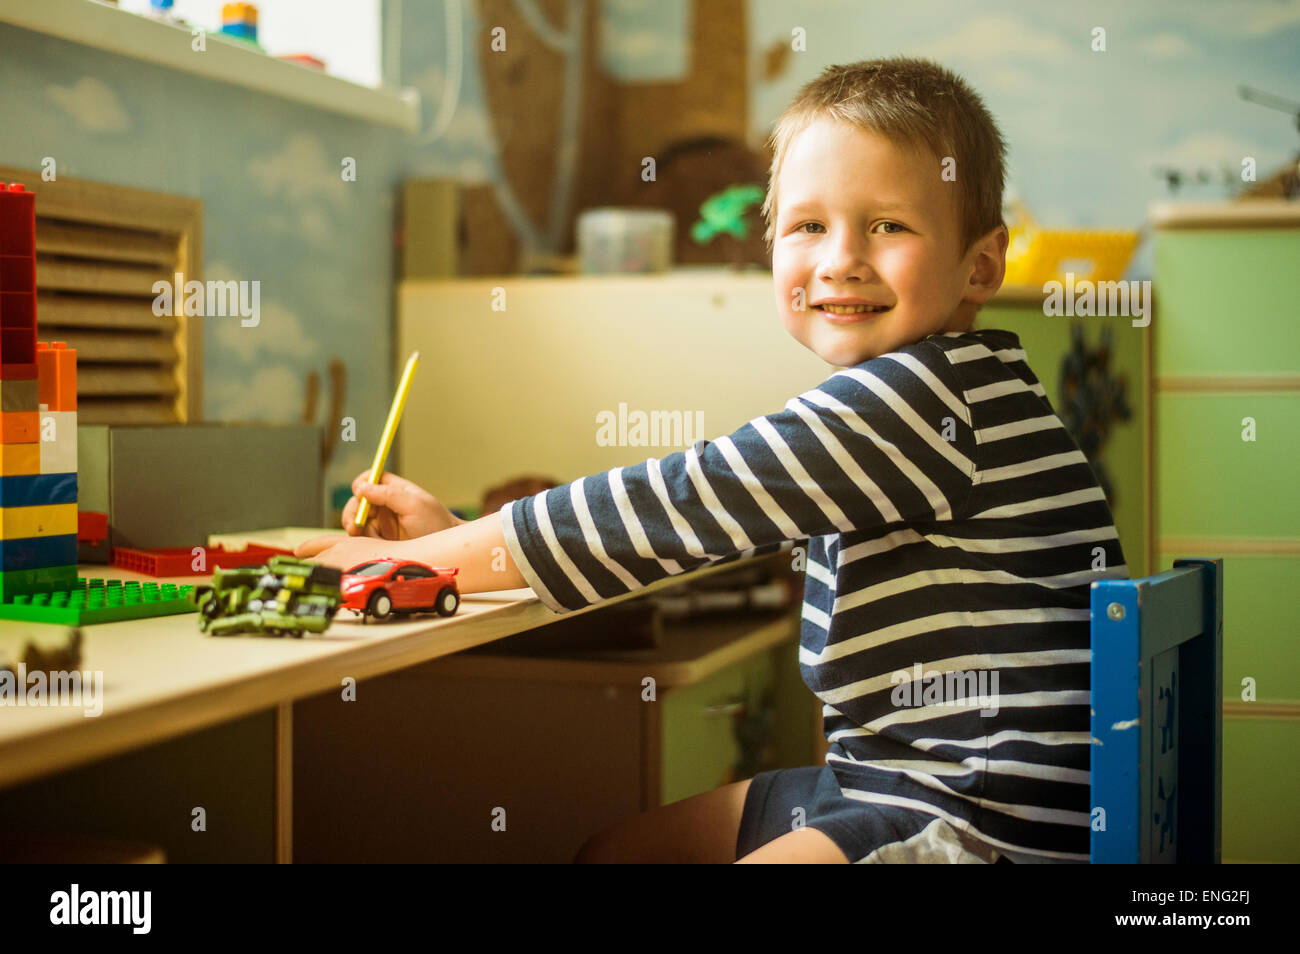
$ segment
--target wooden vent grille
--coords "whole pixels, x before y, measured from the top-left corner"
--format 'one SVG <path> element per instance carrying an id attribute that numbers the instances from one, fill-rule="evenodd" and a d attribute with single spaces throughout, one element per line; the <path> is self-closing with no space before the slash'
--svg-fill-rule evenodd
<path id="1" fill-rule="evenodd" d="M 154 282 L 173 283 L 176 273 L 201 282 L 202 201 L 171 195 L 60 177 L 54 182 L 43 182 L 38 172 L 0 166 L 0 179 L 22 183 L 36 195 L 37 335 L 40 341 L 65 341 L 78 352 L 78 423 L 90 424 L 196 422 L 202 415 L 202 357 L 201 318 L 153 314 Z"/>

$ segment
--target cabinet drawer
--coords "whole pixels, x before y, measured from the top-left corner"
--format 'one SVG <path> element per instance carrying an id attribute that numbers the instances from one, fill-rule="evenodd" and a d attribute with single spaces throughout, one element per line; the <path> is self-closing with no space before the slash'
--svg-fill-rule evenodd
<path id="1" fill-rule="evenodd" d="M 1295 321 L 1295 302 L 1300 299 L 1300 271 L 1294 265 L 1300 258 L 1300 231 L 1283 229 L 1261 230 L 1216 229 L 1212 230 L 1157 232 L 1155 239 L 1155 266 L 1157 302 L 1154 366 L 1157 376 L 1292 374 L 1300 372 L 1300 322 Z"/>
<path id="2" fill-rule="evenodd" d="M 1160 537 L 1300 538 L 1300 468 L 1295 449 L 1296 435 L 1300 433 L 1300 395 L 1280 393 L 1231 394 L 1227 393 L 1163 393 L 1156 397 L 1156 484 L 1158 531 Z M 1255 420 L 1256 441 L 1242 441 L 1243 419 L 1249 417 Z"/>
<path id="3" fill-rule="evenodd" d="M 1162 570 L 1171 567 L 1174 558 L 1222 556 L 1224 564 L 1223 694 L 1225 702 L 1241 701 L 1242 679 L 1249 677 L 1255 680 L 1257 699 L 1264 701 L 1300 701 L 1300 656 L 1295 647 L 1295 626 L 1300 617 L 1300 557 L 1205 553 L 1166 553 L 1159 554 L 1157 565 Z"/>
<path id="4" fill-rule="evenodd" d="M 742 760 L 742 748 L 737 737 L 738 719 L 753 716 L 774 683 L 773 658 L 770 652 L 756 655 L 694 684 L 672 689 L 663 695 L 661 714 L 662 747 L 661 804 L 667 804 L 748 777 L 754 773 L 736 774 Z"/>
<path id="5" fill-rule="evenodd" d="M 1300 815 L 1295 811 L 1296 767 L 1300 746 L 1300 720 L 1279 718 L 1234 718 L 1223 719 L 1222 816 L 1221 857 L 1226 862 L 1300 863 Z"/>

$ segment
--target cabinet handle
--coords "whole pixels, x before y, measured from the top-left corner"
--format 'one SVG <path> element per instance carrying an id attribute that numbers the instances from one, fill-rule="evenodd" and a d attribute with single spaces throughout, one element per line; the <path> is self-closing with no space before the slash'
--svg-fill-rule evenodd
<path id="1" fill-rule="evenodd" d="M 705 707 L 702 714 L 707 718 L 732 717 L 742 714 L 745 710 L 745 702 L 740 700 L 727 703 Z"/>

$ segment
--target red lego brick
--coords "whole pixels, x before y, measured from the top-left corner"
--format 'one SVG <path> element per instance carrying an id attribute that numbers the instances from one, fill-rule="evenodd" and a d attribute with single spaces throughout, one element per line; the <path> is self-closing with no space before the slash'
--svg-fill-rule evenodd
<path id="1" fill-rule="evenodd" d="M 0 365 L 0 380 L 33 380 L 38 378 L 38 368 L 35 362 L 18 364 L 4 363 Z"/>
<path id="2" fill-rule="evenodd" d="M 0 361 L 9 364 L 26 364 L 36 360 L 36 349 L 34 313 L 35 313 L 35 294 L 28 296 L 17 296 L 26 299 L 25 304 L 16 309 L 11 307 L 12 301 L 6 303 L 5 315 L 15 311 L 22 315 L 32 315 L 32 321 L 29 327 L 0 327 Z"/>
<path id="3" fill-rule="evenodd" d="M 77 407 L 76 384 L 76 351 L 67 347 L 66 342 L 57 341 L 52 343 L 37 342 L 35 355 L 39 370 L 39 403 L 45 405 L 49 411 L 75 411 Z"/>
<path id="4" fill-rule="evenodd" d="M 36 291 L 34 194 L 27 192 L 21 184 L 12 183 L 7 186 L 0 182 L 0 364 L 27 364 L 35 361 Z"/>
<path id="5" fill-rule="evenodd" d="M 78 541 L 98 544 L 107 539 L 107 517 L 105 513 L 89 511 L 78 511 Z"/>
<path id="6" fill-rule="evenodd" d="M 0 182 L 0 255 L 35 256 L 34 194 L 27 192 L 22 184 L 12 183 L 7 187 Z"/>
<path id="7" fill-rule="evenodd" d="M 33 256 L 0 254 L 0 292 L 7 294 L 29 294 L 35 292 L 35 274 Z"/>
<path id="8" fill-rule="evenodd" d="M 205 570 L 195 571 L 193 565 L 196 558 L 192 548 L 134 549 L 113 547 L 111 553 L 111 565 L 156 577 L 196 576 L 205 575 L 218 568 L 228 568 L 264 564 L 273 555 L 291 555 L 292 551 L 283 549 L 250 545 L 245 550 L 226 552 L 222 546 L 204 547 Z"/>
<path id="9" fill-rule="evenodd" d="M 6 330 L 20 330 L 31 336 L 33 344 L 32 350 L 34 355 L 36 312 L 35 292 L 14 292 L 0 291 L 0 327 Z M 32 356 L 23 361 L 12 359 L 5 355 L 0 355 L 0 359 L 5 363 L 32 363 L 36 359 Z"/>

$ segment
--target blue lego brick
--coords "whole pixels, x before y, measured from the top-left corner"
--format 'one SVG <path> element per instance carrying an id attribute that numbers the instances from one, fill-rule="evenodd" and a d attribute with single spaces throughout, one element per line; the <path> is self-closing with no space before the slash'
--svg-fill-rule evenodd
<path id="1" fill-rule="evenodd" d="M 0 507 L 38 506 L 43 505 L 77 503 L 77 473 L 71 473 L 0 476 Z"/>
<path id="2" fill-rule="evenodd" d="M 0 571 L 26 570 L 75 564 L 77 560 L 77 534 L 73 534 L 39 537 L 27 537 L 0 541 Z"/>
<path id="3" fill-rule="evenodd" d="M 219 32 L 225 35 L 253 41 L 257 40 L 257 24 L 235 23 L 224 23 Z"/>

